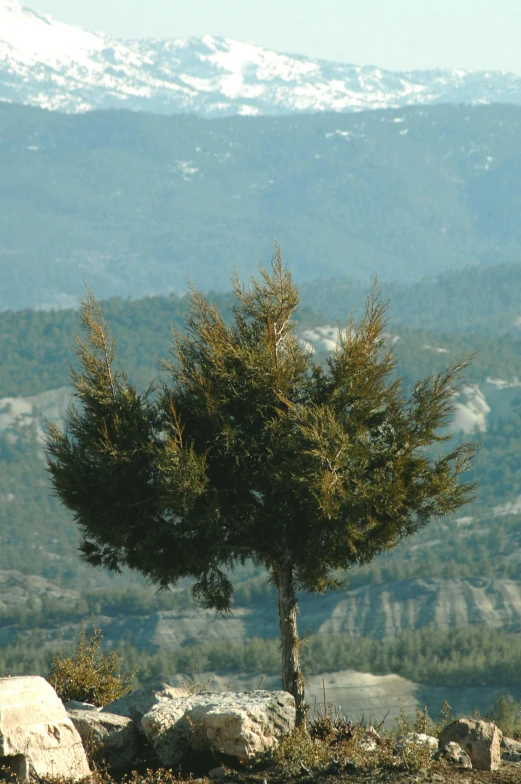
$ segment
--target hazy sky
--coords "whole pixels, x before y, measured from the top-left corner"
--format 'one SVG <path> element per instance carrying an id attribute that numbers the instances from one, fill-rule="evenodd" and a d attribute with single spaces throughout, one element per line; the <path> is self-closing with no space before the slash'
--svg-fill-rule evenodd
<path id="1" fill-rule="evenodd" d="M 93 0 L 72 3 L 68 0 L 23 0 L 29 7 L 46 12 L 65 22 L 104 32 L 116 37 L 183 37 L 208 33 L 256 43 L 275 50 L 366 65 L 371 64 L 398 70 L 445 67 L 512 71 L 521 75 L 521 0 L 366 0 L 225 0 Z"/>

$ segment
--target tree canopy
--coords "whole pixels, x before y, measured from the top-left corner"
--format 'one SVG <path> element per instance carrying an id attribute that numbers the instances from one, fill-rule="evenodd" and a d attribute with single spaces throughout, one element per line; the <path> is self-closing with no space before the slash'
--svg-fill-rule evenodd
<path id="1" fill-rule="evenodd" d="M 305 708 L 296 619 L 298 590 L 320 592 L 340 585 L 335 572 L 367 563 L 436 517 L 453 512 L 470 500 L 474 485 L 457 480 L 469 468 L 476 446 L 465 442 L 440 457 L 429 456 L 428 448 L 451 438 L 439 430 L 448 423 L 460 376 L 469 358 L 451 363 L 445 371 L 419 382 L 405 395 L 401 382 L 391 376 L 396 364 L 385 334 L 385 308 L 374 286 L 360 323 L 349 320 L 325 369 L 314 361 L 312 351 L 294 333 L 299 294 L 276 246 L 270 271 L 262 267 L 247 289 L 235 275 L 232 285 L 236 300 L 231 325 L 196 289 L 191 292 L 185 332 L 173 331 L 172 360 L 163 364 L 170 380 L 139 394 L 122 370 L 113 370 L 115 346 L 94 295 L 89 291 L 81 309 L 85 338 L 78 338 L 79 371 L 71 371 L 80 408 L 70 410 L 65 431 L 50 425 L 47 447 L 49 468 L 56 493 L 73 514 L 82 534 L 80 550 L 87 563 L 116 570 L 125 565 L 137 570 L 163 589 L 176 584 L 182 576 L 194 578 L 193 593 L 205 606 L 227 612 L 233 593 L 230 570 L 249 559 L 266 568 L 278 590 L 283 687 L 295 696 L 299 720 L 304 720 Z"/>

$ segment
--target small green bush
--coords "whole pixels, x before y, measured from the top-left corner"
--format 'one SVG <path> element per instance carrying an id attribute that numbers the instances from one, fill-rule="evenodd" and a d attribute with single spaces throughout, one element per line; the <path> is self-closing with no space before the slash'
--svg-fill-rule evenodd
<path id="1" fill-rule="evenodd" d="M 121 663 L 121 658 L 117 650 L 105 655 L 99 651 L 103 637 L 100 629 L 93 624 L 91 633 L 86 633 L 82 622 L 78 644 L 74 656 L 66 657 L 60 649 L 52 661 L 47 680 L 54 688 L 58 695 L 64 702 L 71 700 L 90 703 L 101 707 L 119 698 L 131 690 L 131 681 L 136 673 L 136 669 L 126 678 L 117 673 Z"/>
<path id="2" fill-rule="evenodd" d="M 521 737 L 521 705 L 510 693 L 506 693 L 496 699 L 492 708 L 486 715 L 485 719 L 494 722 L 506 736 L 517 738 Z"/>

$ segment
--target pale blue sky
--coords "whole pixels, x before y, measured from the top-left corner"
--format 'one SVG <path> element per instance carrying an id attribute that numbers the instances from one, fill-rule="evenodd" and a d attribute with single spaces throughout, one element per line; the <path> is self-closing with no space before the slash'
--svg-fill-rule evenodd
<path id="1" fill-rule="evenodd" d="M 62 21 L 121 37 L 183 37 L 208 33 L 256 43 L 275 50 L 365 65 L 371 64 L 396 70 L 444 67 L 510 71 L 521 74 L 521 0 L 361 0 L 216 0 L 86 0 L 80 3 L 69 0 L 23 0 L 29 7 L 49 13 Z"/>

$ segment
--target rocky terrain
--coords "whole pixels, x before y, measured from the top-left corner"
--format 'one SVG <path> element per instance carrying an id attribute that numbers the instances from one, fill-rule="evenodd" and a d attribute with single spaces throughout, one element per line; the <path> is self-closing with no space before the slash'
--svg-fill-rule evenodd
<path id="1" fill-rule="evenodd" d="M 65 696 L 66 681 L 58 680 L 52 685 L 41 677 L 0 678 L 2 710 L 0 717 L 2 780 L 9 781 L 36 779 L 40 784 L 76 781 L 92 773 L 90 784 L 116 781 L 157 784 L 196 780 L 231 782 L 326 782 L 357 781 L 518 782 L 521 759 L 521 744 L 494 723 L 478 719 L 452 719 L 447 713 L 436 725 L 421 711 L 410 725 L 402 714 L 395 732 L 390 732 L 372 718 L 354 722 L 335 709 L 312 710 L 306 727 L 296 727 L 295 701 L 289 693 L 258 688 L 245 692 L 174 688 L 162 682 L 103 701 L 84 702 Z"/>

